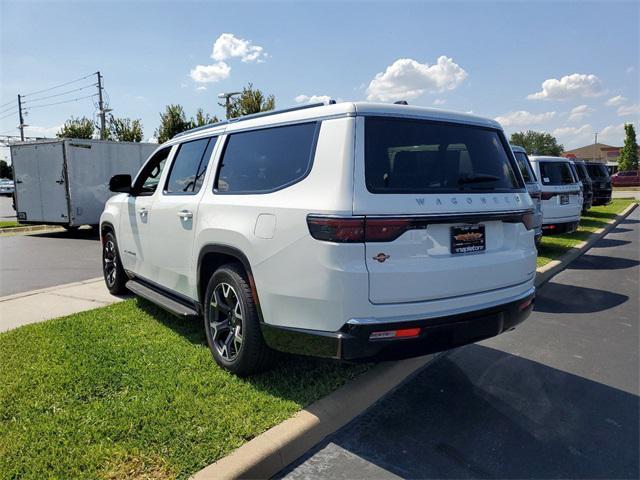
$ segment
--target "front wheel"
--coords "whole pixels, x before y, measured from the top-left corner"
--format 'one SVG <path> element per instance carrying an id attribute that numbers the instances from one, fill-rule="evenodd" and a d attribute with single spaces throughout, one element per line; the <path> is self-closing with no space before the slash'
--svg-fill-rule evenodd
<path id="1" fill-rule="evenodd" d="M 103 274 L 107 288 L 111 294 L 116 295 L 124 294 L 127 290 L 125 285 L 127 280 L 126 275 L 119 257 L 115 235 L 110 231 L 104 234 L 103 241 L 102 255 L 103 267 Z"/>
<path id="2" fill-rule="evenodd" d="M 227 264 L 217 269 L 210 279 L 205 296 L 205 308 L 204 323 L 208 345 L 217 364 L 239 376 L 246 376 L 266 370 L 270 365 L 273 353 L 265 343 L 261 333 L 256 303 L 242 267 L 236 264 Z"/>

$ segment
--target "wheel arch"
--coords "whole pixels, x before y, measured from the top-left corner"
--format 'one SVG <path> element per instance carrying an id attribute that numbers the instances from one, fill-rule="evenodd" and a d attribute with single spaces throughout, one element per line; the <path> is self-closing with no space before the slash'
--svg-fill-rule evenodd
<path id="1" fill-rule="evenodd" d="M 258 294 L 250 262 L 245 254 L 238 248 L 226 245 L 218 244 L 207 244 L 202 247 L 198 255 L 197 270 L 197 275 L 196 273 L 198 301 L 203 306 L 202 311 L 204 311 L 204 298 L 208 282 L 211 276 L 217 268 L 227 263 L 237 263 L 241 264 L 245 271 L 256 305 L 259 318 L 262 324 L 263 318 Z"/>

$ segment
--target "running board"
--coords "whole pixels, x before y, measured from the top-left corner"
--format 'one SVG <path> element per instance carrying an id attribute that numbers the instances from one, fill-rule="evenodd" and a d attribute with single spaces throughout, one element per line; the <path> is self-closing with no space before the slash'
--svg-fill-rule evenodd
<path id="1" fill-rule="evenodd" d="M 126 284 L 126 288 L 134 294 L 143 298 L 157 305 L 171 313 L 185 319 L 194 319 L 198 317 L 198 314 L 196 310 L 161 293 L 135 280 L 129 280 Z"/>

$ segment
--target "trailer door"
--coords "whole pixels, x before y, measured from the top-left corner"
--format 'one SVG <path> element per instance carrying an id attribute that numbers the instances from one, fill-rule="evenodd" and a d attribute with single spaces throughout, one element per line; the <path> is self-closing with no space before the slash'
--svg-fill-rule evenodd
<path id="1" fill-rule="evenodd" d="M 13 150 L 16 180 L 16 206 L 19 220 L 31 222 L 62 223 L 68 223 L 68 213 L 66 183 L 64 168 L 63 142 L 28 145 Z"/>

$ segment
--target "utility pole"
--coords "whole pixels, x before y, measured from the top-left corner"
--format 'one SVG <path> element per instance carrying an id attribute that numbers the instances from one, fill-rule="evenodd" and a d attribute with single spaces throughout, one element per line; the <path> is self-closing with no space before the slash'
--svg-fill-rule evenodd
<path id="1" fill-rule="evenodd" d="M 104 107 L 103 94 L 102 77 L 100 71 L 96 72 L 98 80 L 98 86 L 99 104 L 100 126 L 100 139 L 104 140 L 106 136 L 106 121 L 105 114 L 106 112 Z"/>
<path id="2" fill-rule="evenodd" d="M 24 129 L 25 125 L 24 123 L 22 105 L 21 96 L 22 95 L 18 94 L 18 99 L 19 121 L 19 125 L 20 135 L 21 141 L 24 141 Z"/>
<path id="3" fill-rule="evenodd" d="M 595 161 L 595 157 L 596 151 L 597 140 L 598 132 L 595 132 L 595 136 L 593 149 L 592 158 L 593 156 L 592 160 Z"/>
<path id="4" fill-rule="evenodd" d="M 222 93 L 218 94 L 218 98 L 224 98 L 225 100 L 226 118 L 229 119 L 230 113 L 230 99 L 234 96 L 239 95 L 243 92 L 225 92 L 227 93 Z"/>

